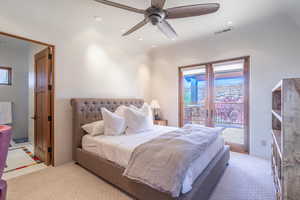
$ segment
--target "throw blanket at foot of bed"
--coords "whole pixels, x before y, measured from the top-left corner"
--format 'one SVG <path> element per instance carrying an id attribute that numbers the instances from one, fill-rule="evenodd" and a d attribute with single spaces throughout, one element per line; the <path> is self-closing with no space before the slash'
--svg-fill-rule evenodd
<path id="1" fill-rule="evenodd" d="M 131 179 L 148 185 L 162 192 L 170 193 L 174 197 L 178 197 L 180 194 L 184 178 L 187 171 L 192 162 L 200 156 L 212 142 L 216 140 L 221 131 L 220 129 L 204 127 L 195 125 L 188 125 L 183 128 L 172 132 L 167 133 L 137 147 L 134 151 L 127 167 L 123 175 Z"/>

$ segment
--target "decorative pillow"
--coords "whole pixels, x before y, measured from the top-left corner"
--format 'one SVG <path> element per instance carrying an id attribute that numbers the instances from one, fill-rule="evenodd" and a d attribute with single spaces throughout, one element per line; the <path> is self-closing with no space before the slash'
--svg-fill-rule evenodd
<path id="1" fill-rule="evenodd" d="M 130 105 L 130 108 L 135 109 L 147 115 L 148 115 L 150 122 L 151 120 L 152 126 L 153 124 L 153 116 L 152 109 L 150 105 L 146 103 L 145 102 L 141 108 L 137 108 L 136 106 L 132 105 Z"/>
<path id="2" fill-rule="evenodd" d="M 125 113 L 126 126 L 127 124 L 126 134 L 130 135 L 131 134 L 136 134 L 149 130 L 153 129 L 153 120 L 151 108 L 147 104 L 143 104 L 145 105 L 140 109 L 137 108 L 132 106 L 131 107 L 126 109 L 124 115 Z"/>
<path id="3" fill-rule="evenodd" d="M 110 111 L 105 108 L 102 108 L 101 111 L 102 111 L 102 115 L 104 122 L 104 135 L 109 135 L 114 136 L 123 134 L 125 132 L 126 126 L 124 117 L 121 116 L 115 113 L 110 112 Z"/>
<path id="4" fill-rule="evenodd" d="M 83 125 L 82 128 L 85 131 L 90 135 L 93 136 L 101 135 L 104 134 L 104 121 L 102 120 L 100 121 L 98 121 Z"/>
<path id="5" fill-rule="evenodd" d="M 114 113 L 122 117 L 124 117 L 124 114 L 125 110 L 129 107 L 122 105 L 118 107 Z"/>

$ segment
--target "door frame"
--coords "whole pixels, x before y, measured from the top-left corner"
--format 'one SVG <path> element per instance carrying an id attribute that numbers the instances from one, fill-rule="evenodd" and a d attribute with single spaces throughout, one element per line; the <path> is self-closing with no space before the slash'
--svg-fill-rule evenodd
<path id="1" fill-rule="evenodd" d="M 55 146 L 54 141 L 54 122 L 55 116 L 54 110 L 54 106 L 55 86 L 55 45 L 54 45 L 47 43 L 41 41 L 35 40 L 21 36 L 16 35 L 0 31 L 0 35 L 1 35 L 17 39 L 45 46 L 45 48 L 49 48 L 52 53 L 52 57 L 51 58 L 52 62 L 51 66 L 52 70 L 52 75 L 50 79 L 51 85 L 50 98 L 51 98 L 50 102 L 51 106 L 51 113 L 52 119 L 50 123 L 51 123 L 50 138 L 51 136 L 51 144 L 50 146 L 52 150 L 50 153 L 51 155 L 51 160 L 50 165 L 54 166 L 54 156 L 55 158 L 54 149 Z"/>
<path id="2" fill-rule="evenodd" d="M 178 67 L 178 73 L 179 77 L 178 79 L 179 83 L 178 90 L 178 110 L 179 108 L 178 117 L 178 122 L 180 127 L 184 126 L 183 125 L 183 113 L 184 115 L 183 109 L 184 105 L 183 92 L 182 88 L 183 86 L 183 78 L 182 69 L 200 66 L 205 66 L 207 75 L 207 82 L 211 85 L 213 85 L 214 77 L 208 74 L 212 74 L 207 71 L 212 69 L 212 65 L 215 64 L 222 63 L 239 60 L 244 60 L 244 95 L 245 93 L 244 102 L 244 136 L 245 134 L 244 141 L 244 145 L 230 144 L 231 150 L 234 151 L 244 153 L 250 153 L 250 143 L 249 145 L 250 137 L 250 126 L 249 128 L 250 120 L 250 112 L 249 114 L 250 109 L 249 105 L 250 93 L 250 86 L 249 88 L 250 80 L 250 56 L 242 56 L 233 58 L 214 61 L 201 63 Z M 208 118 L 212 118 L 212 112 L 213 103 L 211 99 L 212 95 L 210 95 L 213 91 L 212 87 L 208 89 L 208 106 L 207 104 L 208 110 Z M 209 127 L 213 124 L 208 124 Z"/>

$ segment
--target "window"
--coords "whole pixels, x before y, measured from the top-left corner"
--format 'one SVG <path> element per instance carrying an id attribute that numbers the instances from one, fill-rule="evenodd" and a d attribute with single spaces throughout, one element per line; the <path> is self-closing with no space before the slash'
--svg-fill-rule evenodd
<path id="1" fill-rule="evenodd" d="M 224 128 L 223 135 L 226 143 L 230 145 L 232 150 L 240 152 L 248 152 L 249 148 L 249 117 L 248 113 L 249 107 L 249 57 L 241 57 L 232 59 L 182 67 L 179 68 L 179 91 L 180 125 L 182 126 L 186 124 L 197 124 L 214 127 L 220 127 Z"/>
<path id="2" fill-rule="evenodd" d="M 0 85 L 11 85 L 11 82 L 12 72 L 11 68 L 7 67 L 1 67 L 0 65 Z"/>

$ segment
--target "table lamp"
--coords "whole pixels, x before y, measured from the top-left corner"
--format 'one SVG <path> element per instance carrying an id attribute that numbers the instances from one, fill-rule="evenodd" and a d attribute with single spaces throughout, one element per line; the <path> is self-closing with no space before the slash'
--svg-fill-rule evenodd
<path id="1" fill-rule="evenodd" d="M 154 119 L 156 120 L 160 120 L 159 112 L 160 108 L 160 106 L 157 100 L 152 100 L 151 105 L 152 110 L 153 108 Z"/>

